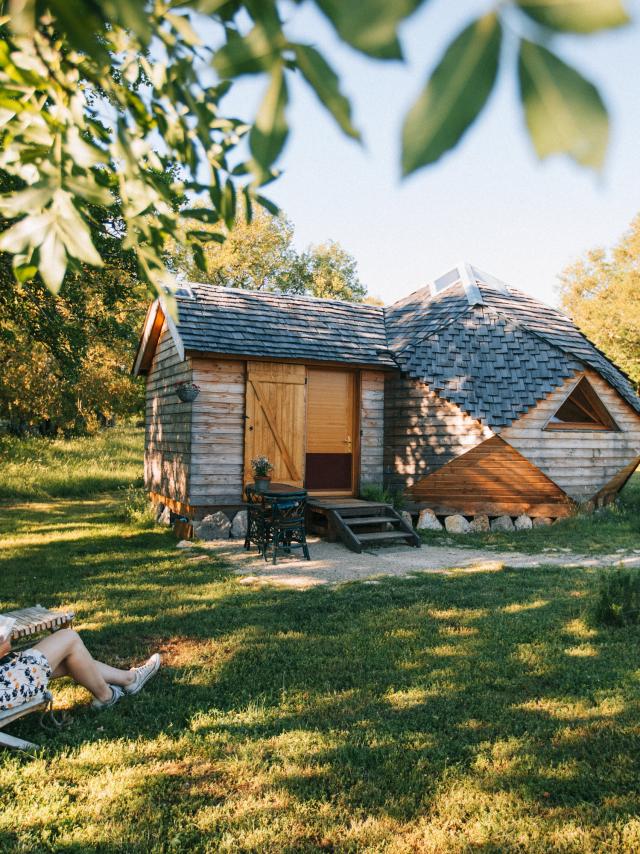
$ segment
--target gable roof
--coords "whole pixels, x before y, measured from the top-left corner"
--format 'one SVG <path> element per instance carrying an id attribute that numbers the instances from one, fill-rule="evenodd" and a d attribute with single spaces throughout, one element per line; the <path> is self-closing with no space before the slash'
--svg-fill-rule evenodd
<path id="1" fill-rule="evenodd" d="M 507 426 L 576 372 L 588 368 L 595 370 L 640 414 L 640 402 L 629 379 L 608 360 L 578 329 L 566 315 L 482 273 L 469 265 L 465 265 L 467 277 L 448 275 L 450 283 L 438 292 L 433 285 L 422 289 L 386 309 L 385 318 L 389 344 L 400 368 L 490 427 L 497 429 Z M 470 286 L 469 273 L 474 279 Z"/>
<path id="2" fill-rule="evenodd" d="M 179 314 L 178 331 L 186 351 L 298 360 L 370 365 L 388 368 L 397 367 L 387 347 L 383 307 L 302 296 L 278 294 L 217 287 L 204 284 L 191 284 L 190 289 L 194 297 L 177 294 Z"/>

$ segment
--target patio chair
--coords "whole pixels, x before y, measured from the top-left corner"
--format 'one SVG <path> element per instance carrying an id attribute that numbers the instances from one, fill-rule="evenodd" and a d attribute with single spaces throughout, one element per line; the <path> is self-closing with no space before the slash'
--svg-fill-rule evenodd
<path id="1" fill-rule="evenodd" d="M 267 553 L 270 547 L 272 551 L 272 563 L 276 564 L 278 554 L 291 554 L 292 549 L 302 549 L 304 555 L 307 560 L 311 560 L 306 538 L 305 516 L 306 502 L 306 496 L 266 496 L 263 504 L 264 520 L 264 535 L 263 558 L 267 561 Z"/>

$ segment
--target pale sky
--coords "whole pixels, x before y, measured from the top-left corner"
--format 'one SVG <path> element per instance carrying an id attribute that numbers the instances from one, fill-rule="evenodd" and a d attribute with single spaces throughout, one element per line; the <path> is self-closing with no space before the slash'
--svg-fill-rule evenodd
<path id="1" fill-rule="evenodd" d="M 372 293 L 390 303 L 423 285 L 464 259 L 547 302 L 556 302 L 557 274 L 587 249 L 616 241 L 639 210 L 640 113 L 639 32 L 637 26 L 594 37 L 564 36 L 555 43 L 585 75 L 598 82 L 612 117 L 612 137 L 605 171 L 599 176 L 578 168 L 564 157 L 538 163 L 526 133 L 515 87 L 515 74 L 504 69 L 488 108 L 457 149 L 434 166 L 402 181 L 400 177 L 400 132 L 404 114 L 417 95 L 445 44 L 474 16 L 488 5 L 480 0 L 432 0 L 401 29 L 407 63 L 374 62 L 342 46 L 320 16 L 308 4 L 292 15 L 290 32 L 320 48 L 338 71 L 355 108 L 355 122 L 366 139 L 363 148 L 344 137 L 304 85 L 294 82 L 289 117 L 293 131 L 280 163 L 286 173 L 268 188 L 268 195 L 281 206 L 295 225 L 298 246 L 335 239 L 356 257 L 361 278 Z M 248 116 L 256 104 L 256 81 L 241 83 L 233 97 L 234 111 Z M 514 69 L 515 53 L 508 47 L 503 65 Z M 637 3 L 629 2 L 629 10 L 638 14 Z"/>

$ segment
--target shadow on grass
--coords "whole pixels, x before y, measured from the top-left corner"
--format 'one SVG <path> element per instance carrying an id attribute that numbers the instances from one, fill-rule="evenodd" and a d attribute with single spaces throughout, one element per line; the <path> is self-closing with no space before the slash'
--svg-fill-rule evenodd
<path id="1" fill-rule="evenodd" d="M 304 592 L 240 587 L 216 562 L 191 563 L 165 532 L 135 532 L 131 527 L 104 537 L 109 509 L 77 510 L 78 523 L 96 525 L 96 535 L 20 547 L 0 562 L 4 599 L 21 606 L 37 598 L 56 604 L 77 604 L 82 634 L 94 654 L 107 660 L 139 659 L 157 647 L 165 653 L 165 667 L 146 691 L 99 717 L 100 742 L 177 743 L 149 765 L 143 780 L 124 781 L 103 812 L 114 821 L 136 803 L 144 815 L 159 808 L 158 826 L 166 826 L 177 802 L 188 813 L 242 796 L 246 775 L 252 773 L 257 790 L 284 793 L 293 811 L 325 804 L 339 823 L 346 816 L 386 816 L 398 822 L 415 822 L 430 811 L 448 808 L 454 816 L 465 811 L 455 796 L 456 786 L 467 792 L 469 802 L 490 810 L 493 799 L 506 792 L 527 811 L 583 811 L 593 826 L 630 817 L 638 808 L 637 783 L 639 771 L 637 628 L 596 633 L 581 620 L 594 571 L 551 568 L 383 579 L 376 585 L 353 584 Z M 75 706 L 73 728 L 49 739 L 47 753 L 62 756 L 68 748 L 84 749 L 96 740 L 96 717 L 86 709 Z M 200 774 L 178 764 L 194 756 L 210 763 Z M 239 834 L 245 819 L 226 816 L 222 828 Z M 318 842 L 312 827 L 303 842 L 311 851 Z M 36 733 L 35 722 L 26 720 L 20 731 Z"/>

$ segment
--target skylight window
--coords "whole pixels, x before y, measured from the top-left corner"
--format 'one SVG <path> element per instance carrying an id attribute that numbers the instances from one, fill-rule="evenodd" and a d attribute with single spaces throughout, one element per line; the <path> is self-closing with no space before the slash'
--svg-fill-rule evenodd
<path id="1" fill-rule="evenodd" d="M 462 262 L 448 272 L 432 281 L 431 286 L 432 296 L 437 295 L 455 285 L 462 284 L 470 304 L 482 304 L 483 300 L 479 286 L 484 286 L 508 294 L 508 288 L 506 283 L 468 263 Z"/>
<path id="2" fill-rule="evenodd" d="M 618 427 L 610 414 L 587 379 L 583 377 L 575 387 L 546 425 L 546 430 L 597 430 L 618 431 Z"/>

